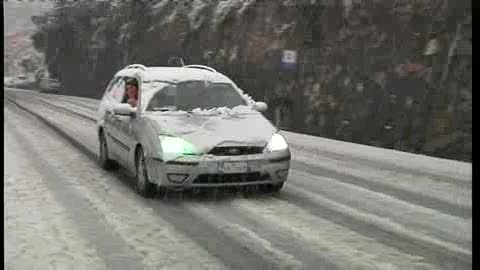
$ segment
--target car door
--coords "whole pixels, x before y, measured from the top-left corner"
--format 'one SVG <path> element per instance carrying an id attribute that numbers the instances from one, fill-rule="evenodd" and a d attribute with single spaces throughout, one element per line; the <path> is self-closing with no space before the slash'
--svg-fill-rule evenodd
<path id="1" fill-rule="evenodd" d="M 109 104 L 108 108 L 105 112 L 105 116 L 104 118 L 105 122 L 104 125 L 107 137 L 107 141 L 109 148 L 109 154 L 116 160 L 121 162 L 122 155 L 126 152 L 126 146 L 122 142 L 121 138 L 122 118 L 123 116 L 116 115 L 113 111 L 113 107 L 117 104 L 119 104 L 122 102 L 125 92 L 125 81 L 123 77 L 118 77 L 116 81 L 113 84 L 110 90 L 106 99 Z"/>
<path id="2" fill-rule="evenodd" d="M 135 76 L 133 77 L 125 77 L 124 80 L 126 81 L 133 78 L 138 81 L 139 102 L 137 106 L 138 111 L 135 115 L 129 116 L 117 116 L 118 120 L 119 130 L 118 138 L 120 141 L 122 146 L 121 151 L 121 155 L 122 163 L 127 167 L 131 166 L 132 164 L 134 153 L 133 153 L 137 140 L 136 133 L 135 135 L 133 127 L 136 123 L 140 115 L 140 109 L 141 91 L 141 80 L 139 76 Z M 122 101 L 126 103 L 126 98 Z"/>
<path id="3" fill-rule="evenodd" d="M 105 121 L 104 120 L 106 111 L 112 108 L 113 107 L 112 94 L 111 89 L 112 91 L 113 87 L 117 82 L 120 78 L 118 77 L 114 77 L 110 82 L 107 87 L 98 107 L 97 116 L 99 122 Z"/>

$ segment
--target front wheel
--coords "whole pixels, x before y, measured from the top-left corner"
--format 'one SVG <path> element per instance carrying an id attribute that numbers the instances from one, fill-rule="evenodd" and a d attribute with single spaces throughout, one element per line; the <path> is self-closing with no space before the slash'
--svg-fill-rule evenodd
<path id="1" fill-rule="evenodd" d="M 115 162 L 109 158 L 108 148 L 106 139 L 103 133 L 102 132 L 99 136 L 99 163 L 102 168 L 106 170 L 110 170 L 114 168 L 115 168 Z"/>
<path id="2" fill-rule="evenodd" d="M 137 153 L 136 164 L 137 171 L 136 174 L 136 191 L 141 195 L 144 197 L 149 198 L 153 197 L 155 193 L 155 185 L 150 182 L 148 178 L 147 168 L 145 155 L 142 149 L 140 148 Z"/>

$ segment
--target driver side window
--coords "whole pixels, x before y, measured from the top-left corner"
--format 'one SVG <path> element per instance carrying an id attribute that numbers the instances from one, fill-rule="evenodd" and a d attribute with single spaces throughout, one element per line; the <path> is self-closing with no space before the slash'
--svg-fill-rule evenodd
<path id="1" fill-rule="evenodd" d="M 113 84 L 110 90 L 109 95 L 110 97 L 118 103 L 122 102 L 125 92 L 125 81 L 122 77 L 118 77 L 116 81 Z"/>

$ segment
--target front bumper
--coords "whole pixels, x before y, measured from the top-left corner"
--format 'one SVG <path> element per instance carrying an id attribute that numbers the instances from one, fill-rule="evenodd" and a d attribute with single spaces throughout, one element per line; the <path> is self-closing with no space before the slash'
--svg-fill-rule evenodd
<path id="1" fill-rule="evenodd" d="M 265 153 L 252 155 L 230 156 L 215 156 L 211 155 L 195 156 L 184 156 L 171 161 L 165 162 L 154 158 L 147 160 L 150 181 L 162 186 L 181 188 L 236 186 L 267 184 L 274 184 L 286 181 L 289 173 L 291 156 L 289 151 L 283 151 L 279 152 Z"/>

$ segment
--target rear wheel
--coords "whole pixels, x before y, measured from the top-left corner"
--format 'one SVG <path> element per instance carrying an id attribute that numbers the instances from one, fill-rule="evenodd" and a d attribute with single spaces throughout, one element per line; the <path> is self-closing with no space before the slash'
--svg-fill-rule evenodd
<path id="1" fill-rule="evenodd" d="M 155 193 L 155 185 L 150 182 L 148 178 L 148 174 L 147 170 L 145 154 L 141 148 L 140 147 L 137 151 L 136 166 L 137 170 L 136 175 L 136 191 L 141 195 L 144 197 L 149 198 L 153 197 Z"/>
<path id="2" fill-rule="evenodd" d="M 104 169 L 109 170 L 113 169 L 116 165 L 114 161 L 109 158 L 108 148 L 105 136 L 104 137 L 103 131 L 99 136 L 99 162 L 100 166 Z"/>

